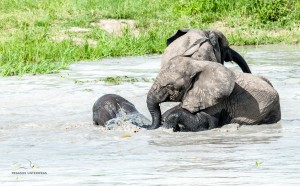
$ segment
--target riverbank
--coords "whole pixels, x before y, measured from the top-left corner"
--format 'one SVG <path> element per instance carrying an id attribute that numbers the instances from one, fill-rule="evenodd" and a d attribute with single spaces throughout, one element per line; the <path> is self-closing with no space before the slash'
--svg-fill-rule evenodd
<path id="1" fill-rule="evenodd" d="M 158 53 L 162 53 L 165 47 L 166 39 L 180 28 L 187 28 L 216 29 L 222 31 L 227 37 L 231 45 L 251 45 L 280 43 L 291 44 L 296 44 L 300 42 L 300 2 L 293 0 L 289 1 L 285 0 L 263 1 L 264 0 L 246 1 L 239 0 L 229 3 L 225 1 L 212 1 L 204 0 L 200 2 L 195 0 L 190 1 L 176 0 L 171 3 L 166 0 L 121 0 L 116 1 L 104 0 L 96 0 L 92 1 L 82 0 L 61 0 L 53 1 L 47 0 L 43 1 L 33 0 L 2 0 L 0 4 L 0 72 L 1 76 L 21 75 L 26 73 L 33 74 L 54 73 L 62 69 L 66 69 L 70 63 L 82 60 L 93 60 L 109 56 L 131 56 Z"/>

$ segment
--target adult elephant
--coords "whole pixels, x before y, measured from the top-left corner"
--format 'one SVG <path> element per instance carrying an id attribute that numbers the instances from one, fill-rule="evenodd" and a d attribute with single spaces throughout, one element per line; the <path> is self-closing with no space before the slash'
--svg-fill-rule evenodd
<path id="1" fill-rule="evenodd" d="M 189 57 L 175 56 L 165 63 L 148 93 L 147 98 L 147 105 L 152 117 L 152 125 L 143 127 L 150 129 L 155 129 L 161 126 L 162 117 L 159 104 L 163 102 L 173 101 L 182 103 L 178 106 L 173 108 L 164 115 L 164 125 L 174 127 L 179 123 L 183 124 L 188 130 L 195 131 L 213 128 L 225 124 L 234 122 L 252 125 L 266 123 L 274 123 L 280 120 L 281 116 L 279 100 L 279 95 L 268 80 L 262 77 L 246 73 L 235 73 L 221 64 L 208 61 L 201 61 L 193 59 Z"/>
<path id="2" fill-rule="evenodd" d="M 201 61 L 202 60 L 215 62 L 219 63 L 224 64 L 224 61 L 233 61 L 237 63 L 244 73 L 251 73 L 250 69 L 243 57 L 238 53 L 229 47 L 228 41 L 226 37 L 219 31 L 215 30 L 207 30 L 185 29 L 180 29 L 176 33 L 167 40 L 167 47 L 162 58 L 162 67 L 169 67 L 168 62 L 175 57 L 180 56 L 185 57 L 189 57 L 193 59 Z"/>

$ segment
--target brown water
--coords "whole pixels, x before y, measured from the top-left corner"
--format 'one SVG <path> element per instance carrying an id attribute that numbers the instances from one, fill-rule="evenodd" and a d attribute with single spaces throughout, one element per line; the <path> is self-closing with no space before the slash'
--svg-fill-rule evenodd
<path id="1" fill-rule="evenodd" d="M 182 185 L 300 185 L 300 46 L 269 46 L 236 48 L 247 60 L 253 73 L 263 75 L 269 79 L 280 94 L 282 113 L 282 119 L 278 124 L 255 126 L 243 126 L 237 130 L 229 128 L 193 133 L 174 133 L 169 130 L 160 129 L 152 131 L 141 130 L 135 134 L 130 126 L 121 130 L 107 131 L 92 125 L 92 105 L 101 96 L 108 93 L 116 93 L 133 102 L 141 113 L 150 119 L 145 102 L 147 93 L 160 67 L 160 56 L 131 57 L 121 58 L 110 58 L 95 62 L 81 62 L 71 65 L 69 70 L 63 71 L 59 74 L 17 77 L 0 77 L 0 185 Z M 130 83 L 123 83 L 119 85 L 112 85 L 97 80 L 102 77 L 112 76 L 116 75 L 134 77 L 141 81 Z M 225 65 L 235 70 L 240 70 L 231 63 Z M 168 109 L 168 104 L 164 104 L 164 109 Z"/>

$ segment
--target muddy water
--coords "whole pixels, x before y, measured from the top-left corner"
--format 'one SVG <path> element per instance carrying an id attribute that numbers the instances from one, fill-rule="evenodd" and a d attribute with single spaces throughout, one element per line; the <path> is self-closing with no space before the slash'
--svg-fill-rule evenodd
<path id="1" fill-rule="evenodd" d="M 69 70 L 63 71 L 58 74 L 48 75 L 0 78 L 0 185 L 83 185 L 225 185 L 300 185 L 300 47 L 294 46 L 262 46 L 257 48 L 251 47 L 236 48 L 248 61 L 253 72 L 267 77 L 273 84 L 280 94 L 282 110 L 282 119 L 278 124 L 242 127 L 237 130 L 234 127 L 194 133 L 174 133 L 168 130 L 159 129 L 154 131 L 141 130 L 135 134 L 129 127 L 122 130 L 108 131 L 92 126 L 92 105 L 97 98 L 108 93 L 116 93 L 133 102 L 141 113 L 149 117 L 145 103 L 146 95 L 159 69 L 161 56 L 114 58 L 105 59 L 97 62 L 81 62 L 71 65 Z M 134 82 L 128 82 L 118 85 L 114 85 L 98 80 L 109 76 L 127 76 L 134 79 Z M 235 65 L 229 63 L 225 65 L 234 70 L 239 70 Z M 164 109 L 168 108 L 168 104 L 163 104 Z"/>

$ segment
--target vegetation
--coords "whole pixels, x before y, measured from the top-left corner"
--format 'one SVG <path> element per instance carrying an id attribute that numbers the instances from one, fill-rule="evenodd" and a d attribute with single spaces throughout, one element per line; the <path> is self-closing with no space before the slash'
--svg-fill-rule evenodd
<path id="1" fill-rule="evenodd" d="M 266 44 L 283 42 L 288 44 L 299 43 L 300 39 L 300 1 L 296 0 L 237 0 L 233 1 L 227 0 L 175 0 L 171 1 L 165 0 L 54 0 L 0 0 L 0 72 L 2 76 L 14 75 L 48 73 L 54 73 L 61 69 L 67 68 L 70 63 L 82 60 L 93 60 L 108 56 L 142 55 L 163 52 L 167 38 L 180 28 L 218 29 L 226 35 L 231 45 L 241 45 Z M 96 26 L 92 26 L 92 23 L 99 22 L 99 19 L 131 19 L 135 21 L 135 26 L 139 33 L 138 35 L 133 34 L 132 29 L 127 28 L 120 37 L 110 34 Z M 87 31 L 73 32 L 69 30 L 73 27 L 87 28 Z"/>
<path id="2" fill-rule="evenodd" d="M 103 81 L 109 83 L 119 85 L 117 84 L 121 84 L 121 82 L 138 82 L 138 79 L 133 77 L 125 76 L 117 76 L 115 77 L 107 77 L 102 80 Z"/>
<path id="3" fill-rule="evenodd" d="M 154 81 L 153 79 L 141 78 L 137 78 L 125 75 L 125 76 L 106 77 L 98 79 L 99 80 L 88 80 L 84 81 L 80 80 L 74 80 L 74 83 L 77 84 L 92 83 L 103 82 L 114 85 L 119 85 L 125 82 L 127 83 L 142 82 L 149 82 Z"/>
<path id="4" fill-rule="evenodd" d="M 259 162 L 257 160 L 255 164 L 257 167 L 262 165 L 263 163 L 264 162 Z"/>

